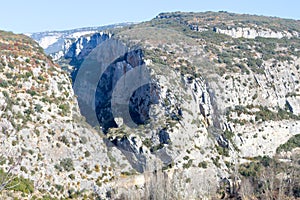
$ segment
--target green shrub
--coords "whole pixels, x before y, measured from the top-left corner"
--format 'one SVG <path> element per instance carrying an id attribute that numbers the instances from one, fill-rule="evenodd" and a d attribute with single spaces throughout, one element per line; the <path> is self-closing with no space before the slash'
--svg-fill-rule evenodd
<path id="1" fill-rule="evenodd" d="M 234 137 L 234 133 L 233 132 L 226 129 L 224 133 L 226 139 L 230 140 L 231 139 Z"/>
<path id="2" fill-rule="evenodd" d="M 61 111 L 61 115 L 66 116 L 68 113 L 70 109 L 70 106 L 67 104 L 62 104 L 58 106 L 60 107 L 59 108 Z"/>
<path id="3" fill-rule="evenodd" d="M 9 95 L 7 91 L 2 91 L 3 96 L 7 98 L 9 98 Z"/>
<path id="4" fill-rule="evenodd" d="M 25 172 L 26 174 L 27 172 L 27 168 L 25 166 L 21 166 L 20 170 Z"/>
<path id="5" fill-rule="evenodd" d="M 60 137 L 59 136 L 59 140 L 65 144 L 65 145 L 69 146 L 70 142 L 69 141 L 65 135 L 64 135 Z"/>
<path id="6" fill-rule="evenodd" d="M 68 198 L 71 199 L 79 199 L 77 198 L 81 195 L 80 191 L 76 191 L 76 190 L 72 188 L 68 190 L 68 196 L 69 194 Z"/>
<path id="7" fill-rule="evenodd" d="M 42 110 L 42 106 L 40 104 L 36 104 L 34 109 L 35 109 L 36 112 L 41 112 Z"/>
<path id="8" fill-rule="evenodd" d="M 38 80 L 43 81 L 47 80 L 41 75 L 39 75 L 38 78 Z"/>
<path id="9" fill-rule="evenodd" d="M 33 74 L 32 72 L 26 72 L 25 75 L 28 79 L 30 77 L 34 75 Z"/>
<path id="10" fill-rule="evenodd" d="M 7 88 L 8 86 L 8 82 L 4 80 L 1 80 L 0 83 L 0 87 Z"/>
<path id="11" fill-rule="evenodd" d="M 199 163 L 198 166 L 199 168 L 203 168 L 206 169 L 208 165 L 206 161 L 203 161 Z"/>
<path id="12" fill-rule="evenodd" d="M 211 160 L 212 159 L 214 165 L 219 168 L 221 165 L 219 162 L 220 158 L 221 157 L 217 156 L 214 158 L 212 156 Z"/>
<path id="13" fill-rule="evenodd" d="M 91 155 L 89 151 L 85 151 L 84 155 L 85 153 L 85 157 L 89 157 Z"/>
<path id="14" fill-rule="evenodd" d="M 257 176 L 259 172 L 261 167 L 260 167 L 259 163 L 253 162 L 249 163 L 240 165 L 239 169 L 239 173 L 243 176 L 248 177 L 255 177 Z"/>
<path id="15" fill-rule="evenodd" d="M 122 171 L 121 174 L 125 176 L 129 176 L 133 174 L 127 171 Z"/>
<path id="16" fill-rule="evenodd" d="M 189 160 L 189 156 L 185 156 L 184 155 L 183 160 Z"/>
<path id="17" fill-rule="evenodd" d="M 191 178 L 187 178 L 185 181 L 186 183 L 190 183 L 191 182 Z"/>
<path id="18" fill-rule="evenodd" d="M 228 148 L 226 148 L 216 145 L 216 147 L 215 145 L 216 149 L 219 154 L 219 155 L 223 155 L 224 156 L 229 157 L 229 152 Z"/>
<path id="19" fill-rule="evenodd" d="M 17 176 L 11 180 L 7 185 L 6 188 L 8 188 L 10 190 L 19 191 L 27 194 L 29 193 L 33 193 L 34 191 L 34 186 L 33 181 L 29 180 L 30 179 L 26 179 L 23 177 L 17 177 Z M 3 180 L 6 176 L 7 178 L 7 173 L 5 173 L 1 168 L 0 170 L 0 180 Z"/>
<path id="20" fill-rule="evenodd" d="M 264 156 L 262 157 L 258 157 L 258 159 L 259 159 L 261 164 L 265 167 L 271 166 L 270 165 L 272 161 L 272 159 L 268 156 Z"/>
<path id="21" fill-rule="evenodd" d="M 75 178 L 75 175 L 74 174 L 70 174 L 68 177 L 72 180 L 76 179 Z"/>
<path id="22" fill-rule="evenodd" d="M 186 169 L 191 167 L 193 163 L 193 160 L 191 159 L 189 160 L 188 161 L 188 162 L 183 164 L 183 168 Z"/>
<path id="23" fill-rule="evenodd" d="M 62 185 L 56 184 L 55 186 L 56 190 L 61 191 L 59 192 L 63 192 L 64 188 Z"/>
<path id="24" fill-rule="evenodd" d="M 30 89 L 26 91 L 26 92 L 32 96 L 35 96 L 37 94 L 36 91 Z"/>
<path id="25" fill-rule="evenodd" d="M 282 144 L 277 148 L 276 152 L 279 153 L 283 151 L 290 151 L 295 148 L 300 147 L 300 134 L 298 134 L 294 136 L 289 139 L 286 143 Z"/>
<path id="26" fill-rule="evenodd" d="M 9 68 L 14 69 L 14 65 L 10 62 L 9 61 L 8 66 Z"/>
<path id="27" fill-rule="evenodd" d="M 60 167 L 66 171 L 69 171 L 67 172 L 74 170 L 73 160 L 70 158 L 65 158 L 61 160 L 60 163 Z"/>
<path id="28" fill-rule="evenodd" d="M 143 141 L 143 145 L 144 145 L 149 148 L 153 145 L 152 144 L 151 139 L 147 138 Z"/>

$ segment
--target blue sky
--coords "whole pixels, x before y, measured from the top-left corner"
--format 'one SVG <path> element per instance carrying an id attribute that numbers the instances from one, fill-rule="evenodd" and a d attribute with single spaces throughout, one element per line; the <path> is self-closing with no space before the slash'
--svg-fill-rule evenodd
<path id="1" fill-rule="evenodd" d="M 195 12 L 212 11 L 220 11 L 220 10 L 238 13 L 254 14 L 296 19 L 300 19 L 300 1 L 298 0 L 243 0 L 207 0 L 203 1 L 199 0 L 127 0 L 108 0 L 104 1 L 100 0 L 45 0 L 5 0 L 1 2 L 0 21 L 0 29 L 18 33 L 22 33 L 52 30 L 62 30 L 82 27 L 106 25 L 115 23 L 126 22 L 137 22 L 149 20 L 155 17 L 159 12 L 176 11 L 191 11 Z"/>

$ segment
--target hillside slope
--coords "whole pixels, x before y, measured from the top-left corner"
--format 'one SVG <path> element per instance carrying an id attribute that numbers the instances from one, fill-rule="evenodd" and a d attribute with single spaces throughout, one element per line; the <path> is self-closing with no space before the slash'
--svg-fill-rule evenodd
<path id="1" fill-rule="evenodd" d="M 30 199 L 33 195 L 80 199 L 84 198 L 123 199 L 217 199 L 221 198 L 264 199 L 295 199 L 300 197 L 299 165 L 300 99 L 299 21 L 248 15 L 239 15 L 225 12 L 185 13 L 161 13 L 153 20 L 116 29 L 111 29 L 106 32 L 84 35 L 69 43 L 57 63 L 70 70 L 70 75 L 45 55 L 40 47 L 28 37 L 1 32 L 1 99 L 2 152 L 8 149 L 10 154 L 3 154 L 3 169 L 6 173 L 13 164 L 12 160 L 16 160 L 13 174 L 21 175 L 18 180 L 27 187 L 6 187 L 1 195 L 15 195 Z"/>
<path id="2" fill-rule="evenodd" d="M 1 169 L 8 172 L 8 176 L 1 171 L 1 184 L 9 183 L 1 186 L 2 195 L 21 197 L 21 193 L 29 198 L 35 196 L 39 197 L 46 196 L 66 197 L 74 195 L 84 189 L 88 190 L 87 195 L 94 193 L 104 180 L 111 180 L 120 175 L 121 169 L 116 166 L 112 168 L 112 162 L 108 154 L 108 150 L 102 137 L 84 121 L 78 110 L 77 100 L 74 95 L 68 74 L 43 53 L 43 49 L 31 39 L 23 35 L 15 35 L 11 33 L 0 31 L 1 62 L 1 86 L 0 90 L 1 108 Z M 113 154 L 122 156 L 116 148 Z M 13 175 L 13 181 L 9 181 L 9 175 Z M 126 161 L 118 161 L 121 163 L 126 166 Z M 10 189 L 17 192 L 10 193 Z"/>
<path id="3" fill-rule="evenodd" d="M 135 151 L 130 152 L 139 160 L 132 163 L 133 167 L 140 172 L 156 170 L 146 165 L 144 160 L 147 155 L 153 155 L 162 161 L 162 169 L 171 168 L 165 172 L 174 183 L 180 182 L 185 192 L 179 195 L 183 198 L 194 198 L 214 194 L 218 187 L 218 182 L 224 179 L 230 183 L 228 187 L 232 187 L 239 178 L 247 180 L 246 175 L 237 175 L 236 171 L 239 167 L 242 173 L 245 166 L 252 166 L 251 161 L 261 162 L 260 158 L 276 158 L 281 157 L 288 158 L 290 162 L 297 162 L 297 148 L 290 154 L 279 154 L 282 144 L 289 145 L 292 139 L 299 148 L 298 136 L 299 132 L 299 63 L 299 21 L 248 15 L 239 15 L 225 12 L 187 13 L 177 13 L 162 13 L 150 21 L 111 31 L 112 38 L 102 42 L 86 56 L 66 57 L 75 71 L 72 76 L 81 111 L 89 123 L 95 124 L 95 117 L 91 119 L 90 113 L 95 113 L 99 124 L 112 142 L 120 149 L 126 152 L 134 147 Z M 138 129 L 131 127 L 127 116 L 115 112 L 116 103 L 113 96 L 119 89 L 119 81 L 126 87 L 135 87 L 134 82 L 130 80 L 130 73 L 139 78 L 144 75 L 137 70 L 142 70 L 145 64 L 152 76 L 148 86 L 152 92 L 142 87 L 136 90 L 131 96 L 129 103 L 130 118 L 139 125 Z M 181 180 L 173 179 L 173 169 L 180 176 Z M 206 188 L 208 182 L 215 182 L 211 188 Z M 116 54 L 114 58 L 106 60 L 107 56 Z M 204 164 L 210 171 L 201 169 Z M 125 46 L 125 50 L 119 46 L 119 42 Z M 202 176 L 212 175 L 208 180 Z M 274 187 L 274 193 L 281 189 Z M 194 187 L 196 192 L 190 197 Z M 235 193 L 234 188 L 230 188 L 231 193 Z M 295 191 L 299 184 L 296 180 Z M 143 147 L 143 152 L 136 151 Z M 120 93 L 125 95 L 127 90 Z M 186 179 L 188 183 L 181 183 Z M 81 87 L 76 86 L 76 81 Z"/>

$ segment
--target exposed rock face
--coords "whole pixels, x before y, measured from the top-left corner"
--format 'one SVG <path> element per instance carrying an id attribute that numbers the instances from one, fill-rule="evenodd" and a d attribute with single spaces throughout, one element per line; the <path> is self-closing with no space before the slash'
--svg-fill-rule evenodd
<path id="1" fill-rule="evenodd" d="M 78 105 L 72 89 L 70 80 L 65 72 L 44 54 L 38 44 L 23 35 L 17 35 L 0 31 L 1 57 L 0 61 L 1 75 L 0 100 L 1 104 L 0 137 L 1 166 L 4 171 L 29 179 L 24 187 L 33 188 L 34 191 L 29 192 L 28 196 L 36 195 L 41 197 L 47 195 L 62 197 L 66 197 L 70 188 L 76 188 L 78 183 L 82 189 L 86 188 L 92 192 L 95 182 L 88 177 L 97 177 L 97 173 L 102 175 L 106 172 L 107 177 L 113 178 L 114 169 L 110 168 L 110 159 L 107 154 L 107 148 L 101 136 L 85 122 L 80 115 Z M 59 185 L 64 192 L 54 194 L 49 192 L 54 185 Z M 8 45 L 12 41 L 18 43 L 18 47 L 11 50 Z M 114 155 L 123 155 L 119 150 L 115 148 Z M 16 191 L 13 195 L 19 198 L 24 198 Z M 126 165 L 130 165 L 125 159 L 122 163 Z M 4 192 L 0 196 L 7 199 Z M 44 191 L 43 195 L 39 190 Z M 5 183 L 2 179 L 1 184 Z M 19 179 L 22 185 L 24 183 Z M 4 84 L 9 82 L 12 84 Z"/>
<path id="2" fill-rule="evenodd" d="M 226 29 L 226 30 L 215 27 L 214 30 L 217 33 L 225 34 L 235 38 L 242 38 L 240 37 L 246 38 L 253 39 L 257 37 L 270 38 L 275 38 L 279 39 L 285 37 L 289 38 L 294 37 L 299 37 L 299 33 L 294 31 L 293 32 L 283 31 L 282 32 L 278 31 L 279 32 L 270 30 L 272 29 L 268 29 L 252 28 L 244 28 L 240 27 L 234 28 L 230 28 Z"/>
<path id="3" fill-rule="evenodd" d="M 100 124 L 106 132 L 108 128 L 117 127 L 111 108 L 113 106 L 112 98 L 112 94 L 115 87 L 120 78 L 134 68 L 140 67 L 144 64 L 142 51 L 139 49 L 137 50 L 129 51 L 115 61 L 103 72 L 98 84 L 97 89 L 95 96 L 96 113 Z M 149 111 L 151 104 L 159 102 L 158 101 L 157 91 L 155 91 L 155 86 L 150 84 L 143 85 L 135 90 L 130 99 L 129 105 L 129 112 L 132 119 L 136 124 L 144 124 L 149 118 Z M 132 87 L 131 82 L 124 80 L 124 87 Z M 136 73 L 134 78 L 138 78 L 140 74 Z M 126 95 L 126 91 L 123 91 L 122 95 Z"/>
<path id="4" fill-rule="evenodd" d="M 35 33 L 31 33 L 25 34 L 35 40 L 44 49 L 46 53 L 51 55 L 54 56 L 55 61 L 56 60 L 62 57 L 61 56 L 65 55 L 65 50 L 68 49 L 68 45 L 69 41 L 72 41 L 72 43 L 76 40 L 82 36 L 86 35 L 90 35 L 96 33 L 102 32 L 108 29 L 110 29 L 127 26 L 133 23 L 119 23 L 121 24 L 106 25 L 108 26 L 91 27 L 81 28 L 69 30 L 61 31 L 50 31 Z"/>
<path id="5" fill-rule="evenodd" d="M 107 39 L 111 37 L 111 36 L 112 35 L 101 32 L 100 33 L 96 33 L 91 35 L 91 36 L 80 37 L 74 42 L 70 45 L 70 41 L 67 41 L 64 50 L 64 58 L 67 59 L 71 58 L 72 59 L 71 64 L 72 64 L 81 60 L 85 57 L 98 45 Z"/>
<path id="6" fill-rule="evenodd" d="M 111 140 L 112 144 L 114 144 L 124 155 L 127 159 L 131 165 L 137 172 L 141 173 L 145 172 L 145 169 L 147 160 L 145 155 L 144 154 L 143 150 L 137 148 L 137 144 L 136 143 L 135 138 L 131 138 L 131 140 L 125 136 L 121 137 L 123 138 L 115 138 Z"/>
<path id="7" fill-rule="evenodd" d="M 73 60 L 80 60 L 80 62 L 76 62 L 77 66 L 72 74 L 79 73 L 78 77 L 73 75 L 75 92 L 79 97 L 79 105 L 81 108 L 83 114 L 91 124 L 98 125 L 98 123 L 102 126 L 104 131 L 107 132 L 108 128 L 118 127 L 115 118 L 118 117 L 113 115 L 114 110 L 111 108 L 116 107 L 113 96 L 113 92 L 117 89 L 117 83 L 120 81 L 125 90 L 118 92 L 120 96 L 129 95 L 130 100 L 128 104 L 124 106 L 129 107 L 129 118 L 131 118 L 135 124 L 142 124 L 149 119 L 149 111 L 151 104 L 158 102 L 158 98 L 157 91 L 155 91 L 155 85 L 150 83 L 151 79 L 146 83 L 140 83 L 136 86 L 131 78 L 125 78 L 134 72 L 133 77 L 134 80 L 143 75 L 142 68 L 145 64 L 143 60 L 143 54 L 141 49 L 127 50 L 125 46 L 121 45 L 120 42 L 112 40 L 105 43 L 92 52 L 90 56 L 85 58 L 85 60 L 75 56 L 72 56 L 71 64 L 74 63 Z M 107 48 L 116 53 L 111 54 L 104 60 L 98 58 L 99 56 L 104 57 L 108 54 Z M 120 119 L 125 123 L 126 123 L 127 118 Z M 131 91 L 125 89 L 127 88 L 131 88 L 136 87 Z M 86 47 L 85 45 L 82 52 L 86 52 Z M 97 123 L 94 117 L 95 113 L 97 118 Z M 88 87 L 91 92 L 86 92 Z M 78 65 L 78 63 L 82 63 L 82 65 Z M 99 43 L 104 41 L 102 39 Z M 91 50 L 94 48 L 87 48 Z M 82 55 L 83 53 L 78 54 Z"/>
<path id="8" fill-rule="evenodd" d="M 182 52 L 174 52 L 174 49 L 181 49 L 180 43 L 165 45 L 169 41 L 162 36 L 157 45 L 151 36 L 144 35 L 134 37 L 142 37 L 148 47 L 148 40 L 152 42 L 150 48 L 144 46 L 140 49 L 129 50 L 130 46 L 126 47 L 117 59 L 105 64 L 108 66 L 99 80 L 95 94 L 95 110 L 98 120 L 112 142 L 125 156 L 135 170 L 146 174 L 150 171 L 155 171 L 157 167 L 171 167 L 175 164 L 175 169 L 186 169 L 194 165 L 191 163 L 211 162 L 205 158 L 212 156 L 211 160 L 221 162 L 217 168 L 209 163 L 211 176 L 218 171 L 220 177 L 227 177 L 223 158 L 219 158 L 214 154 L 208 153 L 205 149 L 216 148 L 228 149 L 230 162 L 237 162 L 236 152 L 237 148 L 241 150 L 240 157 L 250 157 L 267 155 L 272 157 L 276 152 L 276 148 L 298 132 L 298 126 L 294 123 L 297 118 L 297 107 L 295 103 L 298 95 L 291 95 L 297 93 L 299 75 L 295 68 L 298 64 L 297 56 L 288 65 L 285 61 L 275 64 L 270 60 L 262 61 L 259 67 L 260 71 L 254 71 L 250 65 L 245 67 L 250 71 L 238 73 L 226 69 L 222 74 L 218 74 L 218 68 L 223 68 L 223 64 L 210 62 L 206 57 L 215 57 L 194 44 L 189 43 L 190 50 L 186 53 Z M 138 124 L 142 124 L 144 129 L 127 129 L 123 119 L 117 118 L 111 112 L 111 97 L 115 86 L 123 76 L 133 69 L 146 63 L 151 72 L 153 82 L 158 89 L 155 96 L 151 96 L 145 88 L 140 89 L 138 95 L 134 94 L 131 99 L 129 106 L 131 110 L 131 118 Z M 284 117 L 278 121 L 265 122 L 273 119 L 259 119 L 259 114 L 263 108 L 258 106 L 267 106 L 271 112 L 283 112 Z M 190 169 L 183 172 L 177 171 L 177 176 L 196 176 L 201 176 L 201 172 L 196 172 Z M 183 71 L 186 63 L 187 66 L 189 62 L 200 64 L 196 69 Z M 277 132 L 275 127 L 281 127 L 283 123 L 287 125 L 288 132 Z M 114 46 L 101 47 L 102 55 L 106 56 L 105 49 L 115 49 Z M 126 33 L 125 37 L 136 34 L 133 30 Z M 260 37 L 271 37 L 273 33 L 263 35 L 258 33 Z M 159 45 L 167 51 L 165 52 L 157 51 Z M 237 106 L 243 109 L 243 113 L 238 114 Z M 262 136 L 255 138 L 254 136 L 258 131 Z M 124 41 L 122 33 L 116 36 Z M 175 60 L 181 60 L 179 69 Z M 255 39 L 254 35 L 242 37 Z M 200 184 L 201 180 L 193 182 L 193 184 Z M 147 181 L 144 177 L 142 182 L 146 185 Z M 270 84 L 273 79 L 277 80 L 274 84 Z M 267 140 L 268 144 L 260 145 Z M 193 142 L 189 142 L 189 138 L 193 138 Z M 204 150 L 200 154 L 198 148 Z M 201 30 L 204 35 L 207 30 Z M 228 137 L 228 132 L 234 135 Z M 158 54 L 151 52 L 156 50 Z M 157 103 L 150 107 L 153 102 Z M 139 135 L 140 130 L 144 133 Z M 165 41 L 164 45 L 159 43 Z M 156 57 L 151 57 L 154 53 Z M 136 114 L 132 114 L 134 109 Z M 275 140 L 280 142 L 271 142 Z M 204 46 L 208 44 L 204 42 Z M 171 151 L 168 147 L 172 147 Z"/>
<path id="9" fill-rule="evenodd" d="M 88 56 L 95 47 L 111 37 L 111 35 L 109 34 L 104 33 L 100 32 L 102 33 L 96 33 L 90 36 L 81 37 L 77 39 L 74 43 L 71 43 L 70 40 L 66 40 L 66 42 L 63 55 L 64 59 L 71 59 L 70 63 L 73 67 L 72 68 L 71 76 L 73 81 L 74 82 L 78 72 L 80 66 L 84 60 L 85 57 Z M 52 56 L 55 57 L 55 56 L 56 55 Z"/>
<path id="10" fill-rule="evenodd" d="M 35 186 L 46 190 L 52 196 L 67 198 L 78 193 L 72 193 L 72 188 L 77 191 L 87 190 L 88 198 L 117 199 L 199 199 L 226 198 L 217 195 L 237 195 L 237 184 L 249 174 L 254 179 L 252 168 L 258 164 L 260 156 L 264 159 L 264 165 L 269 165 L 267 156 L 279 155 L 278 148 L 300 132 L 299 102 L 300 80 L 300 52 L 299 39 L 296 34 L 300 29 L 298 22 L 293 21 L 289 22 L 254 16 L 249 23 L 249 16 L 227 13 L 178 13 L 161 13 L 156 19 L 112 32 L 112 34 L 99 34 L 82 36 L 75 40 L 66 42 L 66 47 L 59 62 L 70 63 L 73 78 L 72 87 L 67 75 L 41 52 L 36 43 L 30 44 L 30 57 L 26 55 L 9 56 L 15 52 L 11 47 L 10 37 L 0 40 L 2 51 L 1 62 L 0 103 L 2 150 L 10 148 L 18 155 L 26 154 L 17 173 L 34 181 Z M 245 28 L 232 30 L 220 34 L 225 27 L 253 27 L 257 23 L 258 32 Z M 292 162 L 294 143 L 285 155 L 287 165 Z M 271 29 L 271 25 L 283 29 L 276 33 Z M 39 174 L 27 173 L 24 167 L 29 171 L 37 170 Z M 213 27 L 221 27 L 218 32 L 213 32 Z M 8 159 L 4 164 L 6 170 L 9 166 Z M 79 108 L 88 123 L 79 114 Z M 290 177 L 284 171 L 283 176 Z M 283 174 L 276 174 L 275 179 Z M 260 170 L 257 166 L 254 173 Z M 265 195 L 260 199 L 268 199 Z M 244 166 L 253 160 L 251 164 Z"/>
<path id="11" fill-rule="evenodd" d="M 160 130 L 159 133 L 159 140 L 161 144 L 169 144 L 170 142 L 170 138 L 169 133 L 164 130 Z"/>

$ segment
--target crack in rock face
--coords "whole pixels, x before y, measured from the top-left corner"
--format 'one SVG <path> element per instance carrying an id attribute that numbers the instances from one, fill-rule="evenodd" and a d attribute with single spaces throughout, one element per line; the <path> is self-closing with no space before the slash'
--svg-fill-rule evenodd
<path id="1" fill-rule="evenodd" d="M 147 75 L 147 71 L 145 70 L 144 61 L 142 60 L 143 52 L 140 49 L 129 52 L 112 63 L 104 72 L 98 83 L 95 98 L 95 103 L 97 118 L 105 133 L 110 127 L 119 127 L 115 119 L 117 117 L 121 117 L 122 121 L 129 126 L 133 126 L 143 124 L 149 119 L 149 113 L 150 105 L 157 102 L 156 92 L 152 92 L 155 88 L 154 84 L 149 83 L 151 77 Z"/>
<path id="2" fill-rule="evenodd" d="M 139 48 L 131 49 L 118 40 L 110 39 L 103 42 L 96 47 L 91 52 L 81 63 L 76 69 L 76 77 L 73 86 L 75 93 L 78 97 L 78 102 L 81 113 L 86 119 L 87 122 L 93 126 L 101 126 L 104 133 L 107 134 L 110 128 L 115 128 L 125 124 L 130 128 L 134 128 L 141 124 L 145 124 L 150 118 L 150 106 L 159 103 L 159 93 L 157 84 L 153 81 L 143 59 L 143 51 Z M 113 145 L 120 150 L 127 159 L 133 168 L 139 172 L 145 171 L 146 159 L 143 153 L 142 148 L 138 147 L 134 142 L 123 136 L 122 138 L 118 138 L 111 137 L 106 141 L 108 145 Z"/>
<path id="3" fill-rule="evenodd" d="M 94 126 L 100 125 L 106 134 L 108 129 L 118 127 L 123 123 L 131 127 L 146 123 L 149 118 L 150 105 L 158 103 L 159 96 L 158 96 L 156 84 L 152 83 L 150 74 L 143 60 L 143 51 L 139 48 L 131 50 L 119 41 L 111 39 L 102 43 L 94 49 L 82 63 L 78 70 L 74 84 L 74 90 L 78 97 L 78 101 L 81 112 L 86 118 L 88 123 Z"/>

